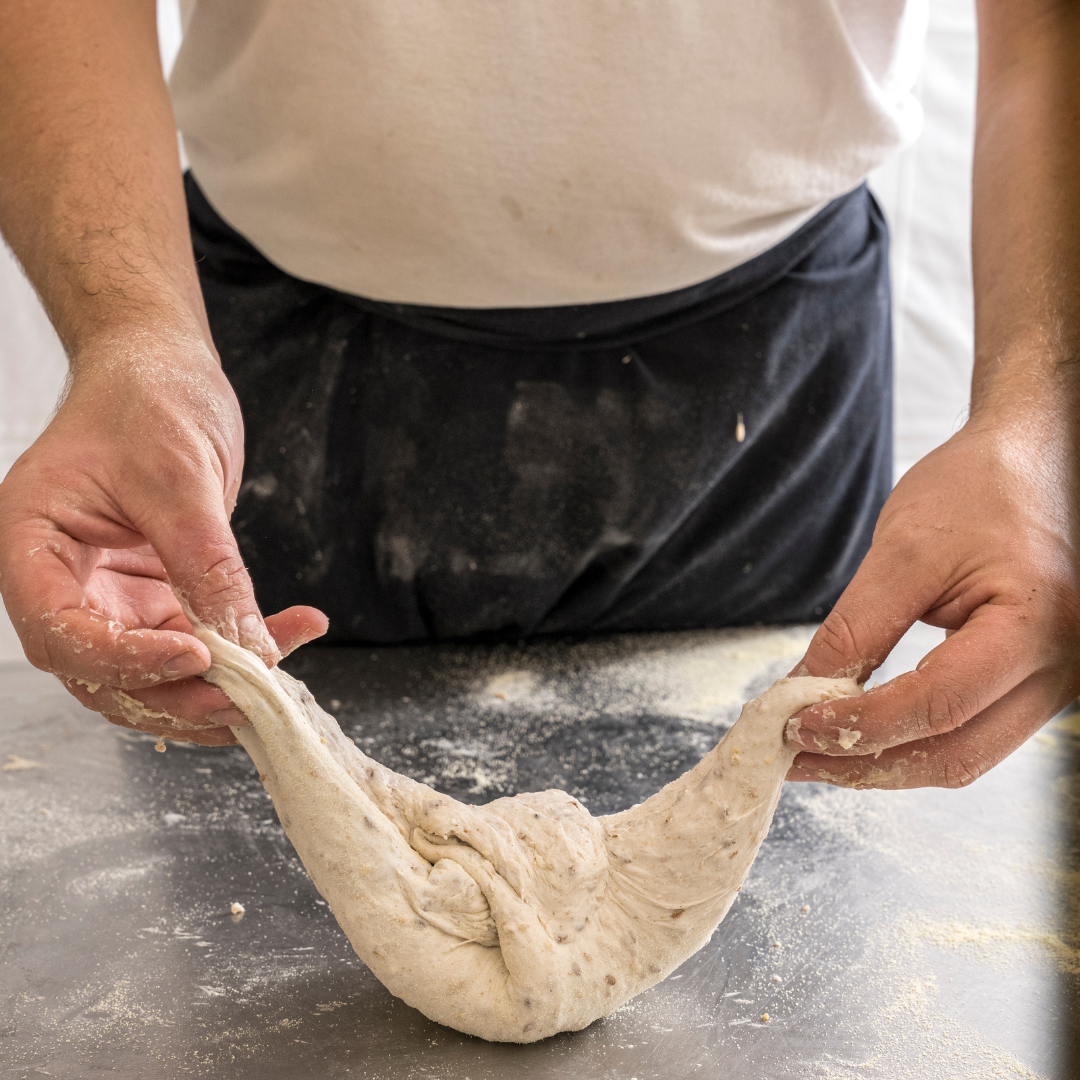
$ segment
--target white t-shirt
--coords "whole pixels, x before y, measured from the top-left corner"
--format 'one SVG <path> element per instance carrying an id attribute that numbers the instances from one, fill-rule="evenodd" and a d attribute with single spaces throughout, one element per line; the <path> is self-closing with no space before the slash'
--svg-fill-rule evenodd
<path id="1" fill-rule="evenodd" d="M 175 109 L 194 174 L 216 210 L 276 264 L 299 277 L 383 301 L 467 307 L 543 306 L 605 301 L 666 292 L 708 279 L 772 247 L 917 134 L 922 114 L 912 93 L 925 27 L 925 0 L 187 0 L 184 42 L 170 83 Z"/>

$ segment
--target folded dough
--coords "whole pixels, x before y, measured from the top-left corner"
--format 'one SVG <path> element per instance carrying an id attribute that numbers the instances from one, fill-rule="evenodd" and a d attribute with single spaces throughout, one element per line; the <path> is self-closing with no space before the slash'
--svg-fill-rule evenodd
<path id="1" fill-rule="evenodd" d="M 561 1031 L 581 1029 L 659 981 L 706 943 L 735 898 L 769 826 L 793 753 L 782 740 L 789 716 L 815 702 L 862 693 L 853 679 L 785 678 L 745 706 L 737 723 L 699 764 L 640 805 L 596 819 L 575 799 L 557 789 L 498 799 L 482 807 L 462 804 L 367 758 L 318 705 L 303 684 L 204 627 L 195 628 L 214 658 L 207 678 L 227 693 L 253 724 L 234 731 L 259 770 L 285 831 L 359 956 L 390 991 L 437 1022 L 492 1041 L 531 1042 Z"/>

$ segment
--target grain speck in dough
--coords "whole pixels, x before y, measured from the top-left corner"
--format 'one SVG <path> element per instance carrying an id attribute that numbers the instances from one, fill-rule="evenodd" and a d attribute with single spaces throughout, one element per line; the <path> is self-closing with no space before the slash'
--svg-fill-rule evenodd
<path id="1" fill-rule="evenodd" d="M 582 1029 L 664 978 L 706 943 L 733 901 L 771 822 L 783 780 L 796 753 L 782 741 L 786 720 L 810 704 L 861 693 L 855 681 L 805 677 L 782 680 L 745 706 L 737 723 L 694 768 L 638 806 L 598 819 L 566 792 L 552 790 L 498 799 L 484 806 L 467 806 L 366 757 L 317 704 L 303 684 L 203 626 L 194 631 L 209 648 L 213 663 L 206 677 L 229 695 L 253 726 L 232 729 L 253 760 L 300 858 L 360 957 L 392 993 L 437 1022 L 492 1041 L 531 1042 L 561 1031 Z"/>

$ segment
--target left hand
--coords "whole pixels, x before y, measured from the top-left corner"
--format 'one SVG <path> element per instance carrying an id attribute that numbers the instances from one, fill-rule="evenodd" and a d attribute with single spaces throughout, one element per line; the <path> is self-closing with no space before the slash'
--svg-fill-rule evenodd
<path id="1" fill-rule="evenodd" d="M 788 778 L 859 788 L 965 787 L 1015 750 L 1080 691 L 1080 592 L 1074 532 L 1075 499 L 1069 446 L 1055 445 L 1052 421 L 981 418 L 973 420 L 904 475 L 883 508 L 870 550 L 851 583 L 816 634 L 795 674 L 867 679 L 916 620 L 946 629 L 948 636 L 916 668 L 861 696 L 809 707 L 789 724 L 787 742 L 811 751 L 799 754 Z"/>

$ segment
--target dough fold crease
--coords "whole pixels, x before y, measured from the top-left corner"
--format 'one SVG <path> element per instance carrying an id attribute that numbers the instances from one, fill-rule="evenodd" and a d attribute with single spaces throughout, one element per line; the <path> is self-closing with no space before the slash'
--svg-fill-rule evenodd
<path id="1" fill-rule="evenodd" d="M 299 681 L 199 624 L 193 632 L 209 647 L 213 663 L 206 677 L 230 697 L 253 726 L 233 729 L 252 759 L 299 857 L 362 960 L 392 993 L 437 1022 L 492 1041 L 531 1042 L 564 1030 L 581 1029 L 659 981 L 705 944 L 730 907 L 770 826 L 785 775 L 795 755 L 782 740 L 789 717 L 813 703 L 862 693 L 853 679 L 784 678 L 744 708 L 736 724 L 694 768 L 637 806 L 599 819 L 564 791 L 547 790 L 469 807 L 364 756 Z"/>

